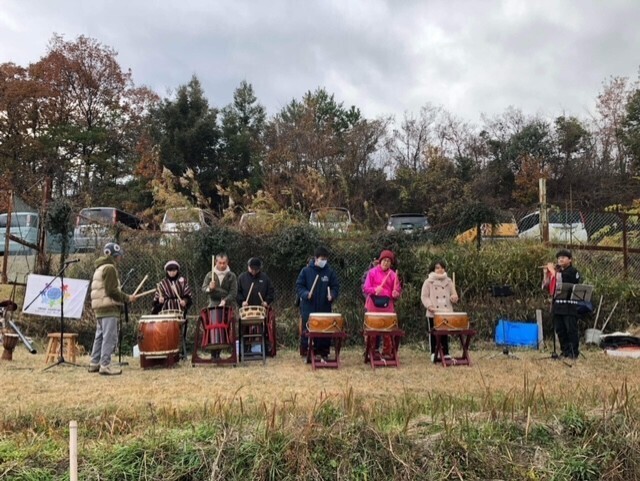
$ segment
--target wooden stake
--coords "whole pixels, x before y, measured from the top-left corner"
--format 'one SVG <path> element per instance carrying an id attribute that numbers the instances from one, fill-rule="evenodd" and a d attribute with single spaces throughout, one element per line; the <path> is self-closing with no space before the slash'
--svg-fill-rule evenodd
<path id="1" fill-rule="evenodd" d="M 601 294 L 599 301 L 597 312 L 595 319 L 593 328 L 596 329 L 602 303 L 603 299 L 603 297 Z"/>
<path id="2" fill-rule="evenodd" d="M 604 333 L 604 330 L 612 316 L 618 304 L 618 302 L 617 300 L 612 309 L 612 310 L 606 320 L 602 327 L 601 331 Z"/>
<path id="3" fill-rule="evenodd" d="M 77 427 L 78 429 L 77 421 L 69 421 L 69 463 L 70 481 L 78 481 L 77 449 Z"/>
<path id="4" fill-rule="evenodd" d="M 142 280 L 132 295 L 135 296 L 138 292 L 141 289 L 148 278 L 148 273 Z"/>

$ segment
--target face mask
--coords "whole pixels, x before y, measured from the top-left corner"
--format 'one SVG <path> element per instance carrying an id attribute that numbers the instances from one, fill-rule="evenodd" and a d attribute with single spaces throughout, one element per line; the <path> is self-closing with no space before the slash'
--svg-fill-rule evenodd
<path id="1" fill-rule="evenodd" d="M 327 262 L 327 260 L 325 259 L 319 259 L 316 261 L 316 265 L 321 268 L 324 268 L 326 266 Z"/>

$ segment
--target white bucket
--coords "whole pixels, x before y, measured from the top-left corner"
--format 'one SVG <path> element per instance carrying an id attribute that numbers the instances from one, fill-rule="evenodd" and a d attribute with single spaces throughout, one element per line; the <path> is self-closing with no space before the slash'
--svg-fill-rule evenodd
<path id="1" fill-rule="evenodd" d="M 592 329 L 587 329 L 585 332 L 585 343 L 588 344 L 592 344 L 599 345 L 602 334 L 601 330 L 590 328 Z"/>

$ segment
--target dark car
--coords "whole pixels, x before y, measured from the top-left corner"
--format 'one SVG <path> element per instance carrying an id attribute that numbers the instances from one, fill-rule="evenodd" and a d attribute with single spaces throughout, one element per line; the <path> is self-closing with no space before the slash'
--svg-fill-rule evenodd
<path id="1" fill-rule="evenodd" d="M 400 231 L 410 233 L 428 230 L 430 227 L 427 217 L 423 214 L 413 213 L 400 213 L 396 214 L 392 214 L 389 218 L 387 225 L 387 231 Z"/>

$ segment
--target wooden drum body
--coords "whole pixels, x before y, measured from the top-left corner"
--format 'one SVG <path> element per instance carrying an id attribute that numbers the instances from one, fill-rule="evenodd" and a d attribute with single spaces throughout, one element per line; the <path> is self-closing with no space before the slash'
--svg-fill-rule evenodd
<path id="1" fill-rule="evenodd" d="M 397 328 L 398 324 L 397 319 L 397 315 L 394 313 L 366 312 L 364 319 L 364 328 L 372 330 L 391 330 Z"/>
<path id="2" fill-rule="evenodd" d="M 342 315 L 338 313 L 310 313 L 306 328 L 311 332 L 342 332 L 344 329 L 344 320 Z"/>
<path id="3" fill-rule="evenodd" d="M 14 333 L 4 332 L 3 335 L 3 352 L 1 358 L 3 360 L 11 361 L 13 352 L 17 344 L 19 339 L 18 335 Z"/>
<path id="4" fill-rule="evenodd" d="M 266 308 L 262 306 L 246 306 L 240 308 L 239 313 L 239 317 L 243 324 L 252 324 L 264 322 L 266 315 Z"/>
<path id="5" fill-rule="evenodd" d="M 200 344 L 200 348 L 207 351 L 225 350 L 231 345 L 232 333 L 231 334 L 233 313 L 231 309 L 226 307 L 207 308 L 206 313 L 201 314 L 201 319 L 203 331 L 203 335 Z"/>
<path id="6" fill-rule="evenodd" d="M 172 312 L 166 312 L 156 315 L 146 315 L 142 316 L 139 322 L 138 340 L 140 355 L 150 358 L 159 358 L 177 355 L 179 351 L 181 325 L 185 320 L 181 317 L 177 317 L 177 314 Z"/>
<path id="7" fill-rule="evenodd" d="M 441 312 L 434 315 L 434 329 L 441 330 L 465 330 L 470 328 L 469 316 L 464 312 Z"/>

